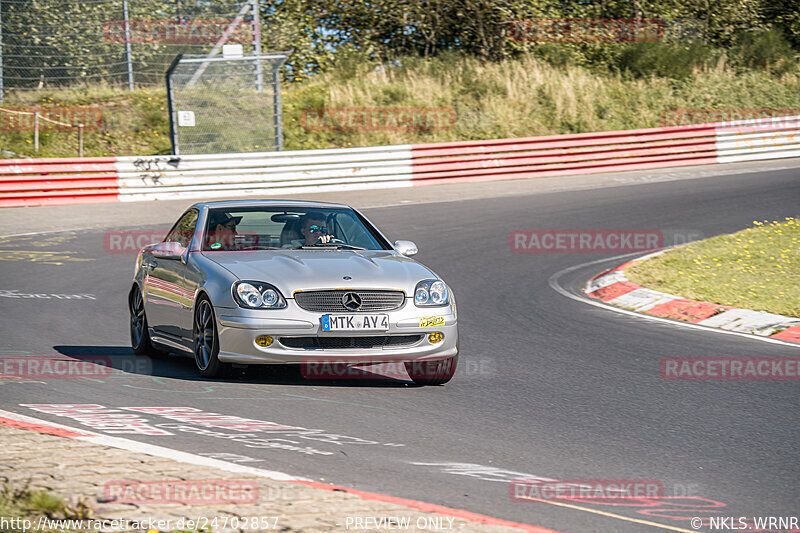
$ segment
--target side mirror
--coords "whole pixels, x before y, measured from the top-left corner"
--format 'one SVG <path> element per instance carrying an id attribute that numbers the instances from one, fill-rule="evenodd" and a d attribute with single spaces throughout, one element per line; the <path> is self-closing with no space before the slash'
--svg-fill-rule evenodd
<path id="1" fill-rule="evenodd" d="M 186 252 L 186 248 L 178 242 L 160 242 L 152 247 L 151 252 L 154 257 L 165 259 L 182 259 L 182 258 Z"/>
<path id="2" fill-rule="evenodd" d="M 394 247 L 396 251 L 405 256 L 412 256 L 418 253 L 418 249 L 415 243 L 411 241 L 405 240 L 398 240 L 394 242 Z"/>

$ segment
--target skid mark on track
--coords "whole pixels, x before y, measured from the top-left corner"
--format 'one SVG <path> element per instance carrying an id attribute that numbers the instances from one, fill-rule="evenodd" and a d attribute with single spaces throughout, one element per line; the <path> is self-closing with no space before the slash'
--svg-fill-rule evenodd
<path id="1" fill-rule="evenodd" d="M 72 232 L 64 235 L 56 235 L 48 237 L 41 237 L 31 234 L 32 235 L 10 236 L 0 237 L 0 245 L 15 245 L 23 243 L 26 245 L 37 247 L 44 247 L 60 245 L 72 240 L 76 237 L 76 233 Z"/>
<path id="2" fill-rule="evenodd" d="M 70 254 L 78 253 L 71 251 L 35 251 L 13 250 L 4 249 L 0 251 L 0 261 L 21 261 L 36 262 L 45 264 L 62 265 L 66 262 L 79 262 L 94 261 L 94 258 L 86 258 L 74 257 Z"/>
<path id="3" fill-rule="evenodd" d="M 63 245 L 75 239 L 78 234 L 72 233 L 44 237 L 34 234 L 28 235 L 0 237 L 0 261 L 21 261 L 36 262 L 44 264 L 62 265 L 66 262 L 77 262 L 94 261 L 96 258 L 75 257 L 78 252 L 67 250 L 56 251 L 44 250 L 22 250 L 18 247 L 33 248 L 45 248 Z"/>

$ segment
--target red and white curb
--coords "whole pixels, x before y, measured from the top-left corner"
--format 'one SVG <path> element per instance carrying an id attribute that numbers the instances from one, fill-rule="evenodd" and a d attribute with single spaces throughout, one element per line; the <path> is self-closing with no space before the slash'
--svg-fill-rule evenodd
<path id="1" fill-rule="evenodd" d="M 6 411 L 0 409 L 0 425 L 87 442 L 108 447 L 112 447 L 200 466 L 220 469 L 227 472 L 253 475 L 277 481 L 295 483 L 323 490 L 346 492 L 367 500 L 389 503 L 413 508 L 421 512 L 440 514 L 490 526 L 506 527 L 533 533 L 560 533 L 547 528 L 509 521 L 472 512 L 424 502 L 360 490 L 316 481 L 306 478 L 269 470 L 245 466 L 238 464 L 118 437 L 109 436 Z"/>
<path id="2" fill-rule="evenodd" d="M 618 307 L 641 313 L 734 332 L 744 333 L 786 341 L 800 343 L 800 318 L 786 316 L 717 304 L 692 300 L 642 287 L 628 280 L 624 271 L 635 263 L 640 262 L 664 252 L 658 252 L 628 262 L 601 273 L 589 280 L 585 289 L 587 295 Z"/>

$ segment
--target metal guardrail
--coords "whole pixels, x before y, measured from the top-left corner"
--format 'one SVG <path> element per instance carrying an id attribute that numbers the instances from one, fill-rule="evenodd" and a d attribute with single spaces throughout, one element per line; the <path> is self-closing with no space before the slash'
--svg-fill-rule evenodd
<path id="1" fill-rule="evenodd" d="M 30 205 L 46 205 L 117 201 L 119 188 L 117 171 L 114 165 L 116 158 L 105 157 L 103 158 L 78 158 L 16 159 L 0 160 L 0 207 L 10 207 Z"/>
<path id="2" fill-rule="evenodd" d="M 227 196 L 341 190 L 345 188 L 368 188 L 410 186 L 412 176 L 410 145 L 340 149 L 238 154 L 146 157 L 141 158 L 125 157 L 118 158 L 120 201 L 205 197 L 215 193 Z"/>
<path id="3" fill-rule="evenodd" d="M 226 197 L 412 186 L 428 184 L 516 179 L 571 174 L 580 174 L 772 159 L 800 156 L 800 116 L 792 116 L 687 126 L 511 139 L 321 150 L 310 150 L 261 153 L 66 159 L 0 160 L 0 207 L 108 201 L 126 201 L 209 197 L 215 195 Z"/>

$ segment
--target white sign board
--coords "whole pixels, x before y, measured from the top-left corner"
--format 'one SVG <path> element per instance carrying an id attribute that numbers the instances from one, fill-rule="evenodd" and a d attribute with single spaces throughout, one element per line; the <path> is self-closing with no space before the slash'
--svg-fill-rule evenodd
<path id="1" fill-rule="evenodd" d="M 178 111 L 178 127 L 193 127 L 196 125 L 195 120 L 195 115 L 193 111 Z"/>
<path id="2" fill-rule="evenodd" d="M 244 56 L 243 48 L 243 44 L 224 44 L 222 47 L 222 54 L 224 58 L 240 58 Z"/>

